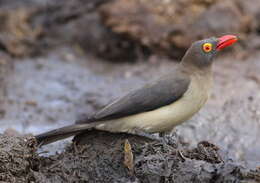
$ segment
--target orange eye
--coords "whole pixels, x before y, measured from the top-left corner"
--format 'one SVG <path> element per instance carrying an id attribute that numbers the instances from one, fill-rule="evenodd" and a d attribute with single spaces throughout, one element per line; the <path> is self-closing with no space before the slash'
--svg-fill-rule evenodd
<path id="1" fill-rule="evenodd" d="M 210 43 L 205 43 L 204 45 L 203 43 L 203 48 L 204 52 L 210 52 L 212 49 L 212 44 Z"/>

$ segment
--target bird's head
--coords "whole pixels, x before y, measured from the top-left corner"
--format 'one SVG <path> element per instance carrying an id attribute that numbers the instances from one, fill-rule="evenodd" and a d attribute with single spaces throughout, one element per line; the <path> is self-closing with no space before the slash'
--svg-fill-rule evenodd
<path id="1" fill-rule="evenodd" d="M 193 43 L 186 53 L 182 60 L 182 62 L 184 62 L 200 67 L 210 66 L 211 65 L 214 58 L 219 51 L 231 45 L 237 41 L 237 37 L 233 35 L 226 35 L 219 38 L 212 37 L 207 39 L 197 41 Z"/>

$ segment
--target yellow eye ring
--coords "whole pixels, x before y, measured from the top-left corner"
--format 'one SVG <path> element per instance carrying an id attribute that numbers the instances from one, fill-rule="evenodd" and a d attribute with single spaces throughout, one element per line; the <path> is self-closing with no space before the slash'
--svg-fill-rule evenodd
<path id="1" fill-rule="evenodd" d="M 203 51 L 208 53 L 209 52 L 212 50 L 212 44 L 210 43 L 207 43 L 203 44 Z"/>

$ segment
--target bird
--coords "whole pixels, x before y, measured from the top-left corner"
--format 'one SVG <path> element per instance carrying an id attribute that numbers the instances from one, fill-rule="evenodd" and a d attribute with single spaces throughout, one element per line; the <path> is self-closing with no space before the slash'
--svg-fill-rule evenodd
<path id="1" fill-rule="evenodd" d="M 176 126 L 188 120 L 202 108 L 210 96 L 211 90 L 213 84 L 212 71 L 212 67 L 214 59 L 219 51 L 237 42 L 238 38 L 234 35 L 225 35 L 217 38 L 213 37 L 193 42 L 182 58 L 180 63 L 170 72 L 163 75 L 153 81 L 148 82 L 143 86 L 133 90 L 124 96 L 110 103 L 100 110 L 94 113 L 90 116 L 83 119 L 77 120 L 74 124 L 46 132 L 35 136 L 37 142 L 41 145 L 48 144 L 65 138 L 83 133 L 87 133 L 87 131 L 92 129 L 106 131 L 114 133 L 146 134 L 161 133 L 166 133 L 171 131 Z"/>

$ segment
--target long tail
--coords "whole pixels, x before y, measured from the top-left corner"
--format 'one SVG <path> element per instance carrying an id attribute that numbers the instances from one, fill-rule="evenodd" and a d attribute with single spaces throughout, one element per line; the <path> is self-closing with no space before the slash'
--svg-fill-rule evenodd
<path id="1" fill-rule="evenodd" d="M 74 135 L 78 134 L 83 131 L 89 129 L 90 129 L 96 126 L 95 122 L 90 124 L 76 124 L 67 126 L 53 130 L 35 136 L 36 139 L 38 144 L 41 146 L 41 145 L 45 145 L 59 140 L 67 138 Z"/>

